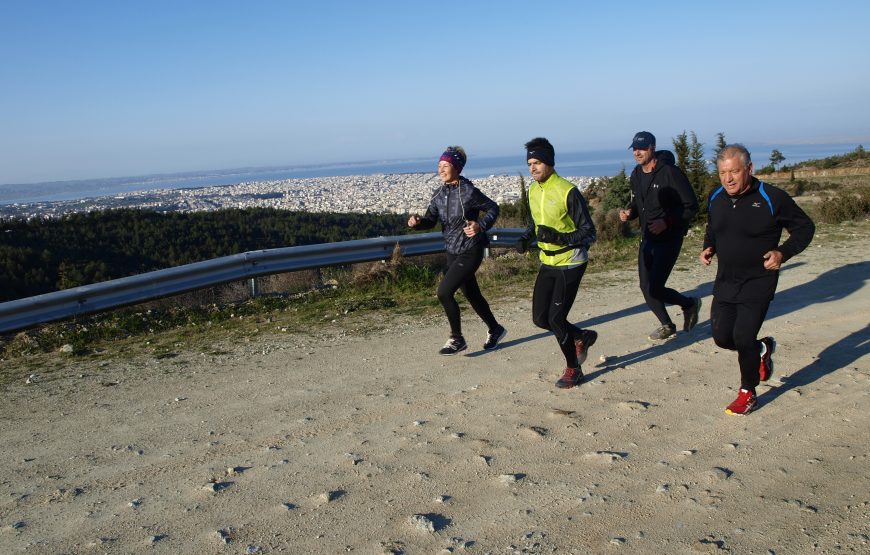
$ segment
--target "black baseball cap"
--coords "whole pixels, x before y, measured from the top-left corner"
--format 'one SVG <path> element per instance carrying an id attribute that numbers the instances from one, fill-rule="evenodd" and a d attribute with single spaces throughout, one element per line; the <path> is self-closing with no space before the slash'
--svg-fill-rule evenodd
<path id="1" fill-rule="evenodd" d="M 632 149 L 647 149 L 652 146 L 656 144 L 656 140 L 654 135 L 647 131 L 642 131 L 635 134 L 632 143 L 629 148 Z"/>

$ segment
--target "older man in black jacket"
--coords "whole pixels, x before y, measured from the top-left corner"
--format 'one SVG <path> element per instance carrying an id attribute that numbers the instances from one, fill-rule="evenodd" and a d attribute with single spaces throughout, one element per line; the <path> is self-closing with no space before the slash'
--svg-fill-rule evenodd
<path id="1" fill-rule="evenodd" d="M 688 297 L 665 285 L 678 258 L 685 235 L 698 210 L 697 198 L 686 176 L 677 166 L 665 163 L 663 158 L 656 156 L 656 140 L 652 133 L 641 131 L 634 136 L 631 146 L 637 164 L 630 177 L 632 196 L 630 205 L 618 213 L 622 222 L 638 218 L 643 235 L 639 251 L 638 263 L 640 286 L 647 304 L 659 321 L 661 326 L 650 334 L 649 340 L 664 340 L 676 335 L 676 328 L 666 309 L 665 304 L 680 305 L 684 314 L 683 331 L 689 331 L 697 324 L 701 303 L 700 298 Z"/>
<path id="2" fill-rule="evenodd" d="M 720 347 L 737 351 L 741 375 L 741 384 L 738 396 L 726 409 L 727 414 L 748 415 L 757 405 L 755 386 L 769 378 L 773 370 L 772 355 L 777 345 L 773 337 L 757 338 L 776 288 L 781 264 L 802 251 L 810 244 L 815 230 L 813 222 L 785 191 L 755 178 L 749 152 L 743 145 L 735 144 L 724 147 L 716 159 L 721 186 L 711 194 L 708 206 L 708 220 L 703 249 L 698 258 L 703 265 L 710 265 L 714 255 L 719 257 L 711 316 L 713 339 Z M 789 238 L 779 245 L 783 228 L 789 231 Z"/>

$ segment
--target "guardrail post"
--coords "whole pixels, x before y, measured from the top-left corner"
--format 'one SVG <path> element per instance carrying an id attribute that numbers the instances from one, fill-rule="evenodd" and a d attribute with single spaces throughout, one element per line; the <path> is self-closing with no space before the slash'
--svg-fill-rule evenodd
<path id="1" fill-rule="evenodd" d="M 251 278 L 250 279 L 250 288 L 251 296 L 252 298 L 256 298 L 259 294 L 259 290 L 257 277 L 253 277 Z"/>

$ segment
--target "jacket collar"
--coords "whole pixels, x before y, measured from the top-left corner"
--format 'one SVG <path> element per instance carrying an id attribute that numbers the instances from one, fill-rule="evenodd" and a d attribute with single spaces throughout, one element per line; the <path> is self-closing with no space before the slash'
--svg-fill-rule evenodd
<path id="1" fill-rule="evenodd" d="M 741 194 L 734 197 L 729 198 L 741 198 L 745 196 L 749 195 L 757 191 L 760 186 L 760 182 L 755 176 L 751 176 L 751 180 L 749 188 Z"/>
<path id="2" fill-rule="evenodd" d="M 543 187 L 550 183 L 554 182 L 555 180 L 559 179 L 559 176 L 555 170 L 554 170 L 552 174 L 542 183 L 538 184 Z"/>

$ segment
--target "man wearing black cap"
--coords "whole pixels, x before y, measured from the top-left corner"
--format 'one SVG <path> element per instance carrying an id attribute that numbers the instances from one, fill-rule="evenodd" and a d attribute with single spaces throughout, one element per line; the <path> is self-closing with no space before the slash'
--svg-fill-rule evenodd
<path id="1" fill-rule="evenodd" d="M 589 348 L 597 339 L 597 332 L 580 328 L 566 321 L 587 265 L 589 246 L 596 240 L 596 231 L 589 214 L 587 205 L 576 186 L 556 173 L 554 148 L 546 138 L 536 138 L 526 143 L 528 168 L 535 182 L 529 188 L 529 205 L 532 218 L 519 248 L 523 253 L 532 234 L 536 234 L 541 266 L 534 286 L 532 311 L 534 324 L 554 333 L 566 361 L 566 367 L 556 386 L 562 388 L 570 388 L 581 383 L 583 376 L 581 365 L 587 357 Z"/>
<path id="2" fill-rule="evenodd" d="M 639 218 L 642 236 L 638 260 L 640 286 L 647 304 L 660 322 L 660 326 L 649 335 L 649 340 L 664 340 L 676 335 L 676 328 L 665 308 L 666 304 L 679 305 L 683 310 L 683 331 L 690 331 L 697 323 L 702 299 L 689 297 L 665 286 L 681 250 L 683 239 L 698 210 L 697 198 L 686 176 L 677 166 L 664 163 L 656 157 L 656 139 L 652 133 L 643 130 L 634 136 L 631 146 L 637 164 L 630 176 L 632 195 L 630 205 L 618 213 L 622 222 Z"/>

